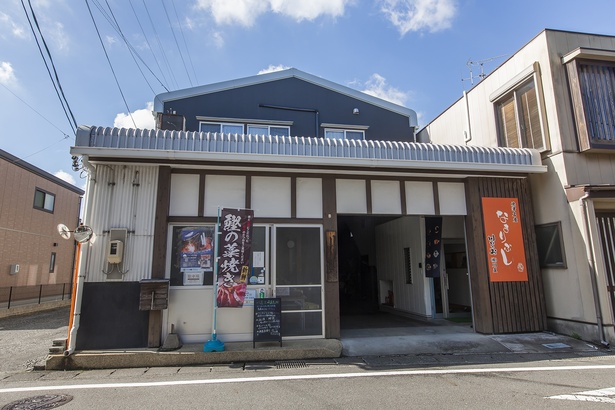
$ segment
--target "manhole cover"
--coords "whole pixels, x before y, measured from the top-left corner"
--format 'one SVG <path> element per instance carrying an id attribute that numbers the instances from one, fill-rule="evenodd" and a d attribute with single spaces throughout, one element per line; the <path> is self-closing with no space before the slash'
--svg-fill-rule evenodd
<path id="1" fill-rule="evenodd" d="M 308 366 L 307 362 L 301 361 L 284 361 L 282 362 L 276 362 L 276 368 L 279 369 L 300 368 L 307 368 Z"/>
<path id="2" fill-rule="evenodd" d="M 31 397 L 12 402 L 2 407 L 2 410 L 27 410 L 50 409 L 61 406 L 71 401 L 73 397 L 69 395 L 59 394 L 60 395 L 52 394 Z"/>

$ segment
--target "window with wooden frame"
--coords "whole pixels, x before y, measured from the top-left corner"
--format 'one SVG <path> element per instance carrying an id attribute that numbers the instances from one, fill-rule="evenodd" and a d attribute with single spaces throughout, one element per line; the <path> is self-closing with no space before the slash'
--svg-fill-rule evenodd
<path id="1" fill-rule="evenodd" d="M 610 61 L 590 59 L 578 59 L 574 58 L 566 64 L 575 119 L 580 150 L 584 151 L 592 149 L 615 149 L 615 61 Z M 594 56 L 589 52 L 581 50 L 579 56 L 608 58 L 609 54 Z M 615 59 L 615 52 L 610 52 L 613 56 Z"/>
<path id="2" fill-rule="evenodd" d="M 533 148 L 542 151 L 545 149 L 541 121 L 539 104 L 537 96 L 535 84 L 532 77 L 530 80 L 526 81 L 495 102 L 498 124 L 498 131 L 500 139 L 500 145 L 512 148 Z"/>
<path id="3" fill-rule="evenodd" d="M 545 116 L 545 108 L 539 62 L 535 62 L 520 72 L 493 92 L 490 96 L 490 101 L 493 103 L 499 143 L 500 146 L 515 148 L 529 148 L 536 149 L 541 152 L 548 151 L 550 147 L 547 123 Z"/>

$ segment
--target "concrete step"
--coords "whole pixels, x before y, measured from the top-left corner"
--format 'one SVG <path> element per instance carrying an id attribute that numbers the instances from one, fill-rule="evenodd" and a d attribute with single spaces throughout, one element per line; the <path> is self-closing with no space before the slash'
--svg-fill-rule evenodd
<path id="1" fill-rule="evenodd" d="M 66 339 L 56 339 L 52 341 L 52 346 L 61 346 L 65 347 L 66 345 Z"/>
<path id="2" fill-rule="evenodd" d="M 65 347 L 63 346 L 53 346 L 49 348 L 49 354 L 63 354 L 64 350 L 65 352 Z"/>

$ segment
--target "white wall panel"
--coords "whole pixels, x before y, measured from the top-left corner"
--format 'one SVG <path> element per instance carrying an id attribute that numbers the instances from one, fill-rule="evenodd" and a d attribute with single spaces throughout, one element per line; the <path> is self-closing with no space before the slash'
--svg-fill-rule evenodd
<path id="1" fill-rule="evenodd" d="M 199 175 L 191 174 L 172 174 L 171 178 L 170 197 L 169 216 L 198 216 L 199 189 Z"/>
<path id="2" fill-rule="evenodd" d="M 246 177 L 242 176 L 214 175 L 207 175 L 205 179 L 205 197 L 204 202 L 205 206 L 204 213 L 205 216 L 217 216 L 218 207 L 234 208 L 241 209 L 245 208 Z"/>
<path id="3" fill-rule="evenodd" d="M 323 204 L 322 199 L 322 180 L 318 178 L 296 178 L 296 208 L 297 218 L 322 218 L 323 214 L 322 208 Z"/>
<path id="4" fill-rule="evenodd" d="M 291 179 L 284 177 L 252 177 L 251 190 L 252 208 L 256 217 L 269 217 L 290 218 L 291 214 Z"/>
<path id="5" fill-rule="evenodd" d="M 461 183 L 437 182 L 440 210 L 440 215 L 467 215 L 465 193 L 465 185 Z"/>
<path id="6" fill-rule="evenodd" d="M 371 182 L 372 209 L 372 213 L 377 214 L 388 214 L 399 215 L 402 213 L 401 206 L 401 202 L 400 183 L 397 181 L 384 181 L 376 180 Z"/>
<path id="7" fill-rule="evenodd" d="M 111 228 L 126 228 L 128 232 L 124 249 L 124 270 L 123 281 L 136 281 L 151 277 L 151 267 L 156 198 L 158 175 L 158 166 L 117 166 L 97 165 L 93 189 L 87 205 L 93 209 L 86 211 L 87 219 L 83 222 L 93 228 L 95 237 L 92 242 L 84 247 L 84 260 L 82 266 L 85 270 L 86 281 L 93 282 L 107 281 L 106 275 L 102 272 L 107 268 L 105 254 Z"/>
<path id="8" fill-rule="evenodd" d="M 405 184 L 406 202 L 407 214 L 416 215 L 434 215 L 435 211 L 433 191 L 433 186 L 432 182 L 418 181 L 406 181 Z"/>
<path id="9" fill-rule="evenodd" d="M 424 277 L 424 272 L 419 267 L 419 263 L 423 266 L 424 245 L 422 239 L 424 235 L 423 220 L 417 216 L 407 216 L 376 226 L 377 273 L 379 281 L 386 281 L 391 284 L 391 288 L 394 294 L 394 308 L 401 311 L 427 317 L 431 317 L 431 296 L 429 279 Z M 412 284 L 406 284 L 406 276 L 404 248 L 408 247 L 411 251 L 412 265 Z"/>
<path id="10" fill-rule="evenodd" d="M 365 180 L 336 179 L 336 191 L 337 213 L 346 213 L 365 214 L 367 213 L 366 190 L 366 184 Z"/>

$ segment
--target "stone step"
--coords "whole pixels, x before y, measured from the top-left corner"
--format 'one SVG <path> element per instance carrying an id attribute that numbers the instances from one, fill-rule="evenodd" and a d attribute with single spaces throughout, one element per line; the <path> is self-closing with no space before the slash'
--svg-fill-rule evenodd
<path id="1" fill-rule="evenodd" d="M 66 347 L 60 346 L 54 346 L 49 348 L 49 353 L 52 354 L 61 354 L 64 352 L 65 348 Z"/>
<path id="2" fill-rule="evenodd" d="M 52 346 L 61 346 L 65 347 L 66 345 L 66 339 L 56 339 L 52 341 Z"/>

